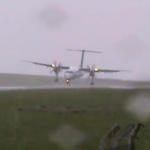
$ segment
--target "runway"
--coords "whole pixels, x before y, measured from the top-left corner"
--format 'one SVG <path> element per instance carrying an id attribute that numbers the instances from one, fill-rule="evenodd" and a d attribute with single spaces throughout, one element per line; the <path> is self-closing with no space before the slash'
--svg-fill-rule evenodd
<path id="1" fill-rule="evenodd" d="M 1 79 L 0 86 L 0 91 L 19 90 L 23 90 L 42 89 L 55 89 L 74 88 L 108 88 L 125 89 L 144 88 L 150 88 L 150 81 L 138 81 L 124 80 L 118 79 L 100 78 L 95 78 L 94 80 L 94 84 L 96 85 L 92 86 L 90 85 L 91 81 L 91 78 L 82 78 L 76 79 L 71 81 L 70 84 L 66 84 L 66 82 L 63 77 L 59 77 L 59 82 L 55 82 L 55 77 L 53 76 L 48 76 L 32 75 L 14 74 L 12 74 L 0 73 L 0 81 Z"/>
<path id="2" fill-rule="evenodd" d="M 74 84 L 66 85 L 58 84 L 54 84 L 50 86 L 9 86 L 3 87 L 5 86 L 0 86 L 0 91 L 5 91 L 20 90 L 27 90 L 42 89 L 71 89 L 69 88 L 74 89 L 78 89 L 93 88 L 101 88 L 116 89 L 130 89 L 145 88 L 150 88 L 150 86 L 139 86 L 131 85 L 133 86 L 129 85 L 131 86 L 123 85 L 104 85 L 98 86 L 98 85 L 93 86 L 81 85 L 83 86 L 79 85 L 72 85 Z"/>

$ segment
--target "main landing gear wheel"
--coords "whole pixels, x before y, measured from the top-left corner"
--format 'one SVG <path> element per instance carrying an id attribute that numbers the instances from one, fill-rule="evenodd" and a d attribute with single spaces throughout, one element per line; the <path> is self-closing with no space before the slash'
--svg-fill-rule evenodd
<path id="1" fill-rule="evenodd" d="M 58 78 L 57 79 L 56 77 L 55 82 L 58 82 Z"/>
<path id="2" fill-rule="evenodd" d="M 94 85 L 94 82 L 91 82 L 91 85 Z"/>

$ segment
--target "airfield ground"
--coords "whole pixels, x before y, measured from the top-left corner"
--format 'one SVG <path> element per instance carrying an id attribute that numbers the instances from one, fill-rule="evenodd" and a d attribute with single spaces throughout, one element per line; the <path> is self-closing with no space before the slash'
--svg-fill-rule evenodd
<path id="1" fill-rule="evenodd" d="M 87 78 L 82 78 L 74 80 L 72 80 L 70 85 L 67 85 L 65 80 L 63 77 L 59 77 L 59 82 L 57 83 L 55 83 L 55 76 L 34 75 L 20 74 L 14 74 L 0 73 L 0 87 L 8 87 L 29 86 L 50 86 L 53 88 L 54 86 L 69 87 L 67 86 L 75 87 L 73 86 L 80 87 L 90 87 L 90 85 L 91 79 Z M 127 87 L 150 87 L 150 82 L 148 81 L 138 81 L 140 82 L 135 81 L 119 80 L 119 79 L 95 78 L 94 80 L 96 88 L 97 87 L 104 87 L 117 86 L 122 87 L 120 86 Z"/>
<path id="2" fill-rule="evenodd" d="M 99 89 L 58 89 L 56 90 L 39 90 L 17 91 L 10 91 L 0 92 L 0 149 L 4 150 L 61 150 L 66 149 L 69 144 L 71 146 L 67 149 L 81 150 L 98 150 L 99 145 L 102 138 L 111 129 L 114 124 L 118 123 L 123 129 L 130 123 L 136 123 L 139 121 L 124 110 L 124 106 L 127 99 L 141 91 L 141 89 L 137 90 Z M 143 124 L 146 126 L 138 133 L 139 140 L 136 145 L 137 145 L 136 150 L 150 150 L 150 121 Z M 64 125 L 65 131 L 56 131 L 63 127 Z M 58 140 L 56 143 L 52 140 Z M 150 92 L 150 89 L 146 91 Z M 68 134 L 68 137 L 65 135 Z M 67 141 L 64 139 L 67 138 Z"/>

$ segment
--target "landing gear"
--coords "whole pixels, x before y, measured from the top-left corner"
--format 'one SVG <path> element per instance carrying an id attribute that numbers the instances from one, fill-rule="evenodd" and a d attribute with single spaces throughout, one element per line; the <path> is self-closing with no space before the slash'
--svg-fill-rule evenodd
<path id="1" fill-rule="evenodd" d="M 66 83 L 69 84 L 70 82 L 70 80 L 66 80 Z"/>
<path id="2" fill-rule="evenodd" d="M 56 77 L 55 82 L 58 82 L 58 78 L 57 79 Z"/>
<path id="3" fill-rule="evenodd" d="M 91 86 L 92 85 L 94 85 L 93 78 L 92 76 Z"/>
<path id="4" fill-rule="evenodd" d="M 94 85 L 94 82 L 91 82 L 91 85 Z"/>

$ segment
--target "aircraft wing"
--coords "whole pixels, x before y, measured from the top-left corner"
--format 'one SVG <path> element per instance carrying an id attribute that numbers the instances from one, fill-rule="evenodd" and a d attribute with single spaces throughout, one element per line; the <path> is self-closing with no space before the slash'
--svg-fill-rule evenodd
<path id="1" fill-rule="evenodd" d="M 101 69 L 95 68 L 95 72 L 101 72 L 106 73 L 110 73 L 123 72 L 129 72 L 129 70 L 115 70 L 105 69 Z M 90 69 L 86 68 L 80 68 L 80 71 L 90 72 Z"/>
<path id="2" fill-rule="evenodd" d="M 86 72 L 90 72 L 91 71 L 87 68 L 81 68 L 78 70 Z"/>
<path id="3" fill-rule="evenodd" d="M 37 62 L 27 61 L 23 60 L 23 62 L 27 62 L 30 63 L 37 65 L 41 65 L 42 66 L 54 68 L 54 64 L 46 64 Z M 60 69 L 69 69 L 71 67 L 65 66 L 59 66 Z"/>
<path id="4" fill-rule="evenodd" d="M 95 72 L 100 72 L 107 73 L 111 73 L 124 72 L 130 72 L 127 70 L 115 70 L 103 69 L 96 69 Z"/>

